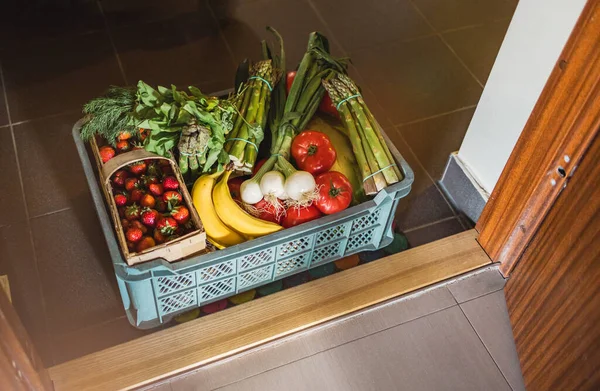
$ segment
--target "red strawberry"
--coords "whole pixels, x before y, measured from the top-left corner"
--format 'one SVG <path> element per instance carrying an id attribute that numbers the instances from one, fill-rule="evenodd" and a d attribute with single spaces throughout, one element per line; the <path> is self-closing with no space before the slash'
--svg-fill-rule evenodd
<path id="1" fill-rule="evenodd" d="M 164 176 L 171 175 L 173 174 L 173 171 L 169 164 L 161 167 L 161 171 Z"/>
<path id="2" fill-rule="evenodd" d="M 143 175 L 141 178 L 142 182 L 145 186 L 149 186 L 151 184 L 158 184 L 159 182 L 158 178 L 156 176 L 152 175 Z"/>
<path id="3" fill-rule="evenodd" d="M 144 192 L 143 190 L 139 189 L 135 189 L 131 192 L 130 199 L 133 202 L 140 202 L 145 193 Z"/>
<path id="4" fill-rule="evenodd" d="M 139 241 L 142 239 L 143 233 L 141 229 L 137 228 L 129 228 L 126 232 L 126 239 L 129 241 L 134 243 Z"/>
<path id="5" fill-rule="evenodd" d="M 179 183 L 177 179 L 173 176 L 168 176 L 163 179 L 162 184 L 163 182 L 163 188 L 166 190 L 177 190 L 179 187 Z"/>
<path id="6" fill-rule="evenodd" d="M 130 222 L 126 219 L 121 219 L 121 224 L 124 230 L 128 229 L 130 225 Z"/>
<path id="7" fill-rule="evenodd" d="M 125 212 L 125 218 L 130 221 L 139 219 L 140 215 L 140 208 L 134 203 L 133 205 L 126 207 Z"/>
<path id="8" fill-rule="evenodd" d="M 168 160 L 164 159 L 158 159 L 158 165 L 161 167 L 170 167 L 170 162 Z"/>
<path id="9" fill-rule="evenodd" d="M 156 243 L 153 238 L 148 236 L 144 236 L 137 244 L 136 248 L 137 252 L 141 252 L 156 245 Z"/>
<path id="10" fill-rule="evenodd" d="M 127 241 L 127 245 L 129 252 L 134 252 L 135 250 L 135 244 L 131 242 Z"/>
<path id="11" fill-rule="evenodd" d="M 180 235 L 176 234 L 172 235 L 171 235 L 165 239 L 165 242 L 169 242 L 174 240 L 180 237 Z"/>
<path id="12" fill-rule="evenodd" d="M 138 161 L 129 165 L 129 169 L 134 175 L 139 176 L 145 173 L 147 168 L 147 165 L 145 161 Z"/>
<path id="13" fill-rule="evenodd" d="M 121 218 L 124 218 L 125 216 L 125 209 L 127 208 L 123 207 L 118 207 L 118 213 Z"/>
<path id="14" fill-rule="evenodd" d="M 121 153 L 129 151 L 132 148 L 127 140 L 121 140 L 116 143 L 116 149 Z"/>
<path id="15" fill-rule="evenodd" d="M 135 220 L 130 223 L 130 225 L 131 227 L 140 229 L 143 233 L 144 234 L 146 234 L 148 232 L 148 228 L 138 220 Z"/>
<path id="16" fill-rule="evenodd" d="M 172 206 L 178 205 L 178 204 L 182 203 L 183 199 L 181 194 L 179 192 L 173 191 L 166 191 L 163 195 L 162 197 L 163 201 L 164 201 Z"/>
<path id="17" fill-rule="evenodd" d="M 148 194 L 144 194 L 141 199 L 140 201 L 140 205 L 143 207 L 148 208 L 152 208 L 155 206 L 156 202 L 155 198 L 152 195 Z"/>
<path id="18" fill-rule="evenodd" d="M 128 176 L 128 172 L 124 170 L 118 170 L 113 174 L 112 181 L 113 186 L 121 188 L 125 185 L 126 180 Z"/>
<path id="19" fill-rule="evenodd" d="M 140 182 L 138 178 L 129 178 L 125 180 L 125 189 L 130 192 L 137 188 L 139 188 L 140 184 Z"/>
<path id="20" fill-rule="evenodd" d="M 167 211 L 167 203 L 160 198 L 157 200 L 155 208 L 158 212 L 163 213 Z"/>
<path id="21" fill-rule="evenodd" d="M 132 134 L 128 131 L 124 131 L 120 133 L 117 138 L 118 141 L 129 140 L 132 136 Z"/>
<path id="22" fill-rule="evenodd" d="M 116 153 L 114 149 L 112 147 L 108 146 L 104 146 L 99 148 L 99 152 L 102 162 L 105 163 L 107 162 L 114 157 Z"/>
<path id="23" fill-rule="evenodd" d="M 178 224 L 185 224 L 189 221 L 190 215 L 189 209 L 184 206 L 176 206 L 171 212 L 171 216 L 176 220 Z"/>
<path id="24" fill-rule="evenodd" d="M 159 215 L 158 211 L 157 211 L 153 209 L 145 209 L 141 216 L 141 220 L 143 224 L 149 227 L 154 227 L 160 215 Z"/>
<path id="25" fill-rule="evenodd" d="M 161 243 L 165 242 L 166 238 L 159 230 L 154 230 L 153 237 L 155 239 L 156 243 Z"/>
<path id="26" fill-rule="evenodd" d="M 150 132 L 150 130 L 148 129 L 140 128 L 139 130 L 140 138 L 143 142 L 146 139 Z"/>
<path id="27" fill-rule="evenodd" d="M 161 184 L 156 183 L 156 184 L 153 183 L 148 186 L 149 191 L 155 196 L 160 196 L 163 194 L 164 190 L 163 185 Z"/>
<path id="28" fill-rule="evenodd" d="M 178 226 L 176 220 L 170 217 L 162 217 L 157 220 L 156 227 L 156 229 L 160 231 L 162 235 L 171 235 L 176 231 Z"/>
<path id="29" fill-rule="evenodd" d="M 121 193 L 114 195 L 114 199 L 117 206 L 124 206 L 127 204 L 128 200 L 128 199 L 127 195 Z"/>
<path id="30" fill-rule="evenodd" d="M 151 161 L 147 166 L 147 174 L 153 176 L 158 176 L 161 172 L 157 163 L 155 162 L 157 161 Z"/>

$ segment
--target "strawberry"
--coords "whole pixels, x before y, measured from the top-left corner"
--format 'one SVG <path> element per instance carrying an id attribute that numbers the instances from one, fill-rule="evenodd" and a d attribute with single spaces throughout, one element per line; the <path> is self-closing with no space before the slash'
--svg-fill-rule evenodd
<path id="1" fill-rule="evenodd" d="M 146 209 L 142 212 L 141 219 L 142 223 L 147 226 L 150 227 L 154 227 L 160 215 L 159 215 L 158 211 L 157 211 L 153 209 Z"/>
<path id="2" fill-rule="evenodd" d="M 157 161 L 151 161 L 147 166 L 147 174 L 153 176 L 158 176 L 161 172 L 157 163 L 155 162 Z"/>
<path id="3" fill-rule="evenodd" d="M 131 242 L 135 243 L 141 240 L 143 236 L 143 232 L 138 228 L 129 228 L 126 232 L 126 239 Z"/>
<path id="4" fill-rule="evenodd" d="M 152 175 L 143 175 L 141 178 L 142 183 L 146 186 L 148 186 L 151 184 L 158 184 L 159 182 L 158 178 L 156 176 Z"/>
<path id="5" fill-rule="evenodd" d="M 163 194 L 164 190 L 163 185 L 158 183 L 153 183 L 148 186 L 149 191 L 155 196 L 160 196 Z"/>
<path id="6" fill-rule="evenodd" d="M 149 129 L 139 128 L 139 132 L 140 138 L 143 142 L 145 140 L 149 133 Z"/>
<path id="7" fill-rule="evenodd" d="M 174 235 L 171 235 L 165 239 L 165 243 L 166 242 L 172 241 L 180 237 L 180 235 L 176 234 L 172 234 Z"/>
<path id="8" fill-rule="evenodd" d="M 114 199 L 117 206 L 124 206 L 127 204 L 128 200 L 128 198 L 126 194 L 119 193 L 114 196 Z"/>
<path id="9" fill-rule="evenodd" d="M 158 212 L 163 213 L 167 211 L 167 203 L 160 198 L 157 200 L 155 208 Z"/>
<path id="10" fill-rule="evenodd" d="M 131 242 L 127 241 L 127 245 L 129 252 L 134 252 L 135 250 L 135 244 Z"/>
<path id="11" fill-rule="evenodd" d="M 144 194 L 141 199 L 140 202 L 141 207 L 152 208 L 155 206 L 156 202 L 155 198 L 152 195 L 148 194 Z"/>
<path id="12" fill-rule="evenodd" d="M 139 189 L 134 189 L 131 193 L 130 198 L 131 202 L 140 202 L 145 193 L 144 192 L 143 190 Z"/>
<path id="13" fill-rule="evenodd" d="M 136 248 L 137 252 L 141 252 L 156 245 L 156 243 L 153 238 L 148 236 L 145 236 L 137 243 Z"/>
<path id="14" fill-rule="evenodd" d="M 129 165 L 129 171 L 134 174 L 134 175 L 139 176 L 145 173 L 147 168 L 147 165 L 145 161 L 139 161 Z"/>
<path id="15" fill-rule="evenodd" d="M 159 230 L 154 230 L 153 237 L 156 242 L 157 243 L 161 243 L 165 242 L 166 238 Z"/>
<path id="16" fill-rule="evenodd" d="M 173 208 L 171 212 L 171 216 L 176 220 L 178 224 L 182 225 L 187 223 L 188 222 L 190 217 L 190 213 L 188 209 L 184 206 L 178 206 L 174 208 Z"/>
<path id="17" fill-rule="evenodd" d="M 162 235 L 171 235 L 176 231 L 178 226 L 176 220 L 170 217 L 160 217 L 157 221 L 156 225 L 156 229 L 160 231 Z"/>
<path id="18" fill-rule="evenodd" d="M 161 167 L 161 171 L 164 176 L 171 175 L 173 174 L 173 171 L 169 164 Z"/>
<path id="19" fill-rule="evenodd" d="M 138 220 L 135 220 L 130 223 L 130 225 L 131 227 L 136 228 L 141 230 L 143 234 L 146 234 L 148 232 L 148 228 Z"/>
<path id="20" fill-rule="evenodd" d="M 128 229 L 130 225 L 130 222 L 126 219 L 121 219 L 121 224 L 124 230 Z"/>
<path id="21" fill-rule="evenodd" d="M 162 180 L 163 188 L 166 190 L 177 190 L 179 187 L 179 183 L 177 179 L 173 176 L 167 176 Z"/>
<path id="22" fill-rule="evenodd" d="M 125 216 L 125 209 L 127 208 L 123 207 L 119 207 L 117 208 L 119 216 L 122 218 L 126 217 Z"/>
<path id="23" fill-rule="evenodd" d="M 116 143 L 116 149 L 121 153 L 123 153 L 128 151 L 132 148 L 127 140 L 121 140 Z"/>
<path id="24" fill-rule="evenodd" d="M 120 133 L 117 138 L 118 141 L 129 140 L 132 136 L 132 134 L 128 131 L 124 131 Z"/>
<path id="25" fill-rule="evenodd" d="M 171 205 L 169 206 L 174 206 L 180 204 L 183 200 L 182 196 L 179 192 L 173 191 L 167 191 L 163 194 L 162 199 L 167 203 Z"/>
<path id="26" fill-rule="evenodd" d="M 99 148 L 99 152 L 102 162 L 105 163 L 107 162 L 114 157 L 116 153 L 114 149 L 112 147 L 108 146 L 103 146 Z"/>
<path id="27" fill-rule="evenodd" d="M 170 162 L 166 159 L 158 159 L 158 165 L 161 167 L 170 167 Z"/>
<path id="28" fill-rule="evenodd" d="M 124 186 L 127 178 L 128 176 L 128 172 L 124 170 L 118 170 L 113 174 L 112 181 L 112 185 L 120 188 Z"/>
<path id="29" fill-rule="evenodd" d="M 140 209 L 134 202 L 134 204 L 125 208 L 125 218 L 130 221 L 139 219 L 140 215 Z"/>
<path id="30" fill-rule="evenodd" d="M 130 192 L 134 190 L 135 189 L 140 187 L 140 182 L 138 178 L 127 178 L 125 181 L 125 189 Z"/>

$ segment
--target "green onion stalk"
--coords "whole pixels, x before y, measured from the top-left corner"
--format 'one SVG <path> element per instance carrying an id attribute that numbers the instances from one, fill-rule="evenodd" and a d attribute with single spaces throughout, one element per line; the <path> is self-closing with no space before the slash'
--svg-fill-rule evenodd
<path id="1" fill-rule="evenodd" d="M 392 184 L 402 180 L 402 174 L 397 166 L 381 132 L 381 127 L 374 118 L 361 96 L 358 87 L 347 75 L 336 72 L 330 80 L 323 80 L 322 84 L 329 94 L 333 102 L 337 106 L 343 123 L 347 131 L 363 180 L 363 186 L 366 194 L 371 195 Z"/>

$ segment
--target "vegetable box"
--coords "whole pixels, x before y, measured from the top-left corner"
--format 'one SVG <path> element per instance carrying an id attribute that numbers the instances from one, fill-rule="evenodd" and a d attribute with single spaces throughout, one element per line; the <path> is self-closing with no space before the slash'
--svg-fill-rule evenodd
<path id="1" fill-rule="evenodd" d="M 393 239 L 392 224 L 399 200 L 409 194 L 414 177 L 412 170 L 384 134 L 395 161 L 404 176 L 402 180 L 383 189 L 372 199 L 331 215 L 217 251 L 207 247 L 208 252 L 190 256 L 177 262 L 170 263 L 163 252 L 152 260 L 136 265 L 129 265 L 119 247 L 120 238 L 116 235 L 110 220 L 111 208 L 104 203 L 86 147 L 80 136 L 81 120 L 73 127 L 73 135 L 83 166 L 106 241 L 110 252 L 124 307 L 130 323 L 136 327 L 145 329 L 159 326 L 181 313 L 330 262 L 355 253 L 380 249 L 391 243 Z"/>

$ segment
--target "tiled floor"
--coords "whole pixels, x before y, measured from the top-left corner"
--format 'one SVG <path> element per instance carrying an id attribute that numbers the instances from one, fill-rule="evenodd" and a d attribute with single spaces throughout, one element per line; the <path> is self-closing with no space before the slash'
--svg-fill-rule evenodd
<path id="1" fill-rule="evenodd" d="M 83 103 L 112 84 L 134 84 L 140 77 L 152 84 L 193 84 L 209 92 L 231 87 L 236 61 L 259 53 L 258 38 L 266 36 L 264 25 L 278 27 L 285 39 L 289 64 L 298 61 L 305 48 L 308 33 L 318 28 L 330 37 L 333 54 L 353 57 L 352 75 L 362 84 L 364 97 L 400 151 L 415 171 L 416 180 L 411 195 L 402 201 L 397 214 L 398 227 L 405 231 L 413 247 L 467 229 L 470 224 L 452 209 L 436 185 L 448 155 L 459 147 L 516 4 L 515 0 L 381 0 L 374 2 L 339 0 L 132 0 L 29 1 L 26 8 L 17 0 L 0 1 L 0 123 L 1 205 L 6 206 L 0 217 L 0 274 L 9 274 L 15 306 L 49 366 L 147 333 L 128 328 L 107 251 L 69 133 Z M 52 9 L 35 7 L 33 4 L 75 4 Z M 84 337 L 91 333 L 104 336 L 93 341 Z"/>
<path id="2" fill-rule="evenodd" d="M 151 387 L 152 391 L 217 390 L 383 390 L 525 390 L 516 353 L 502 289 L 505 281 L 496 268 L 490 267 L 470 274 L 456 281 L 403 297 L 333 322 L 323 325 L 219 362 Z"/>

